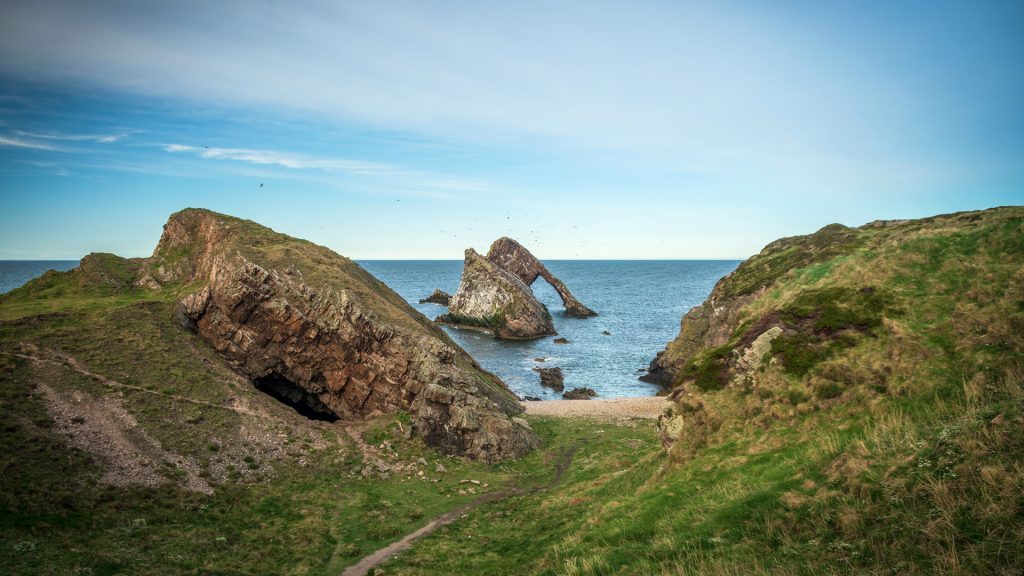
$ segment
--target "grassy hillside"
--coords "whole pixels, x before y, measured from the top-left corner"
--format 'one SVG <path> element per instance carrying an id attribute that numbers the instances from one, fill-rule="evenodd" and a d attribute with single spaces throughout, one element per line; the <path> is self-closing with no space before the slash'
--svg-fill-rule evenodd
<path id="1" fill-rule="evenodd" d="M 1024 209 L 1011 208 L 856 229 L 830 227 L 820 235 L 778 241 L 716 286 L 716 298 L 738 304 L 723 341 L 679 356 L 674 406 L 658 428 L 650 421 L 530 418 L 546 447 L 519 461 L 490 467 L 443 456 L 404 436 L 401 414 L 355 429 L 306 419 L 240 380 L 194 336 L 175 325 L 171 313 L 178 289 L 124 288 L 117 259 L 82 282 L 77 273 L 51 274 L 0 300 L 0 566 L 12 574 L 331 574 L 483 492 L 516 485 L 528 492 L 479 507 L 381 568 L 384 574 L 895 574 L 1019 574 L 1024 568 L 1024 349 Z M 763 346 L 755 369 L 739 360 L 772 327 L 781 334 Z M 533 493 L 551 480 L 560 457 L 573 451 L 572 463 L 559 483 Z M 103 422 L 133 422 L 111 430 Z M 125 483 L 128 474 L 150 483 Z"/>
<path id="2" fill-rule="evenodd" d="M 563 490 L 479 515 L 443 536 L 432 538 L 389 566 L 389 574 L 427 574 L 441 565 L 454 573 L 488 573 L 508 564 L 538 574 L 932 574 L 1019 574 L 1024 562 L 1024 209 L 1010 208 L 853 229 L 831 225 L 816 235 L 777 241 L 714 288 L 715 306 L 739 303 L 724 344 L 700 348 L 682 360 L 673 395 L 677 402 L 662 421 L 662 437 L 670 446 L 667 456 L 645 443 L 619 462 L 590 455 L 571 471 Z M 782 334 L 763 348 L 758 368 L 744 371 L 738 360 L 760 334 L 777 325 Z M 594 442 L 602 442 L 593 423 L 580 423 Z"/>

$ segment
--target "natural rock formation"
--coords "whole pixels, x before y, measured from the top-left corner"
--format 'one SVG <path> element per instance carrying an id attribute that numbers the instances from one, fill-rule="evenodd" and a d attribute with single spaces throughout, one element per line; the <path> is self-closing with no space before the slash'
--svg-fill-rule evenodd
<path id="1" fill-rule="evenodd" d="M 419 303 L 432 303 L 447 307 L 451 299 L 451 295 L 439 289 L 435 289 L 431 295 L 423 299 L 419 300 Z"/>
<path id="2" fill-rule="evenodd" d="M 569 340 L 563 337 L 559 337 L 561 338 L 556 338 L 552 341 L 556 344 L 569 344 Z"/>
<path id="3" fill-rule="evenodd" d="M 550 313 L 534 296 L 531 289 L 517 276 L 505 270 L 470 248 L 466 250 L 464 268 L 459 288 L 450 300 L 448 313 L 437 318 L 438 322 L 491 332 L 498 338 L 517 339 L 528 339 L 555 334 Z"/>
<path id="4" fill-rule="evenodd" d="M 564 389 L 564 376 L 560 367 L 546 368 L 534 367 L 533 371 L 538 372 L 540 376 L 540 381 L 542 386 L 553 389 L 557 392 L 562 392 Z"/>
<path id="5" fill-rule="evenodd" d="M 201 286 L 180 300 L 176 313 L 180 322 L 198 334 L 247 378 L 271 383 L 276 392 L 316 410 L 329 412 L 346 420 L 375 412 L 407 412 L 412 420 L 412 433 L 446 452 L 489 461 L 521 456 L 538 445 L 537 436 L 511 419 L 523 410 L 514 396 L 497 377 L 485 372 L 443 333 L 387 287 L 351 261 L 326 249 L 282 235 L 252 223 L 206 211 L 189 209 L 171 216 L 148 268 L 159 281 Z"/>
<path id="6" fill-rule="evenodd" d="M 570 316 L 581 317 L 597 316 L 597 313 L 576 300 L 564 283 L 556 277 L 531 253 L 516 241 L 507 237 L 501 237 L 491 245 L 486 258 L 502 268 L 514 274 L 525 284 L 529 287 L 538 277 L 543 277 L 558 293 L 565 306 L 566 314 Z"/>
<path id="7" fill-rule="evenodd" d="M 563 394 L 563 398 L 569 400 L 589 400 L 599 395 L 593 389 L 585 387 L 581 387 L 579 388 L 575 388 Z"/>

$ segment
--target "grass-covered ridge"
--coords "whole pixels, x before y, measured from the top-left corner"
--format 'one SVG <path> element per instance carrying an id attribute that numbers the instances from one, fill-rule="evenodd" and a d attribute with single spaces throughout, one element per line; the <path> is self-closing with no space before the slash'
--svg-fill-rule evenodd
<path id="1" fill-rule="evenodd" d="M 49 274 L 0 300 L 0 565 L 10 574 L 337 574 L 363 556 L 480 495 L 509 485 L 530 489 L 549 484 L 560 455 L 575 448 L 573 461 L 558 484 L 478 507 L 382 567 L 383 574 L 1019 574 L 1024 568 L 1024 234 L 1024 209 L 1011 208 L 835 231 L 842 250 L 816 245 L 813 259 L 789 251 L 796 267 L 773 269 L 734 286 L 751 286 L 721 344 L 694 353 L 660 430 L 652 421 L 529 418 L 545 447 L 520 461 L 491 466 L 445 457 L 404 436 L 402 415 L 385 417 L 349 435 L 341 425 L 307 421 L 237 378 L 218 356 L 173 322 L 173 303 L 196 286 L 84 288 L 75 273 Z M 121 414 L 122 409 L 137 422 L 129 470 L 164 479 L 153 485 L 113 485 L 102 480 L 111 471 L 103 459 L 70 437 Z M 300 244 L 259 229 L 252 257 L 285 259 Z M 749 375 L 737 370 L 738 359 L 772 326 L 780 330 Z M 118 282 L 120 263 L 99 257 L 97 278 Z M 310 258 L 303 277 L 331 274 Z M 187 489 L 190 478 L 210 485 L 212 494 Z"/>

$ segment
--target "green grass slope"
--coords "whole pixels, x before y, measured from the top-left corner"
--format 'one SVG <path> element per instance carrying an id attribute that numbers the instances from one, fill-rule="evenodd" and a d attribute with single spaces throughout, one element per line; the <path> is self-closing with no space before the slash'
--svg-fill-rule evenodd
<path id="1" fill-rule="evenodd" d="M 854 229 L 832 226 L 814 236 L 779 240 L 715 287 L 718 299 L 744 298 L 727 343 L 692 353 L 676 376 L 675 404 L 662 420 L 662 437 L 670 446 L 667 456 L 643 438 L 626 453 L 595 422 L 580 421 L 576 427 L 598 446 L 572 469 L 562 489 L 499 508 L 425 542 L 387 567 L 387 574 L 428 574 L 440 567 L 451 573 L 496 573 L 509 566 L 530 574 L 1018 574 L 1024 567 L 1024 208 L 1006 208 Z M 737 367 L 738 356 L 769 326 L 778 326 L 784 334 L 771 342 L 754 374 L 747 374 Z"/>
<path id="2" fill-rule="evenodd" d="M 401 414 L 352 432 L 393 468 L 384 478 L 365 474 L 367 455 L 339 424 L 308 421 L 241 381 L 195 337 L 172 323 L 173 304 L 189 286 L 154 291 L 122 285 L 124 263 L 100 255 L 87 281 L 75 273 L 49 274 L 0 301 L 0 565 L 10 574 L 337 574 L 363 556 L 485 492 L 512 485 L 528 492 L 477 508 L 380 568 L 386 574 L 1020 574 L 1024 568 L 1024 350 L 1024 208 L 1007 208 L 896 224 L 834 230 L 838 248 L 821 239 L 786 239 L 715 288 L 724 297 L 745 299 L 725 345 L 703 349 L 683 359 L 673 406 L 659 428 L 649 421 L 529 418 L 546 447 L 519 461 L 491 466 L 444 457 L 404 437 Z M 95 450 L 80 442 L 97 423 L 124 417 L 121 409 L 138 423 L 118 430 L 131 450 Z M 782 330 L 750 374 L 737 368 L 737 356 L 772 325 Z M 572 463 L 559 483 L 548 486 L 560 455 L 575 449 Z M 153 483 L 123 483 L 115 472 L 125 467 Z"/>

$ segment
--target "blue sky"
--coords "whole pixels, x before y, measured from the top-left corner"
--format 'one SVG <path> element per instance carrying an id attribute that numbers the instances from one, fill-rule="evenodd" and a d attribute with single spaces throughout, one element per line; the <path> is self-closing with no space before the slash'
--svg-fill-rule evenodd
<path id="1" fill-rule="evenodd" d="M 321 243 L 353 258 L 460 258 L 465 247 L 484 249 L 499 235 L 515 236 L 542 258 L 745 258 L 778 237 L 811 232 L 830 222 L 849 224 L 1022 203 L 1024 193 L 1024 5 L 1020 2 L 383 2 L 64 2 L 7 0 L 0 9 L 0 259 L 76 259 L 93 250 L 140 257 L 151 252 L 169 212 L 196 205 L 259 221 L 280 231 Z"/>

